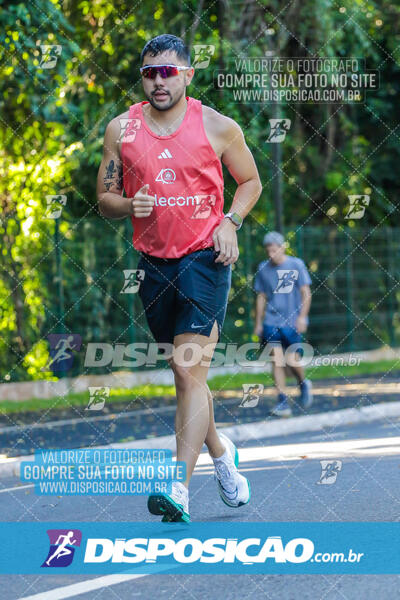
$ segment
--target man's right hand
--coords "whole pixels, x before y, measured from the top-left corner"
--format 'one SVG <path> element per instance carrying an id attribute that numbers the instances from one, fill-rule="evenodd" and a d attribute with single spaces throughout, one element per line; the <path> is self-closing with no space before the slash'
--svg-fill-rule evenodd
<path id="1" fill-rule="evenodd" d="M 135 195 L 131 200 L 131 213 L 134 217 L 141 218 L 148 217 L 152 212 L 155 201 L 155 197 L 148 194 L 149 184 L 145 184 Z"/>

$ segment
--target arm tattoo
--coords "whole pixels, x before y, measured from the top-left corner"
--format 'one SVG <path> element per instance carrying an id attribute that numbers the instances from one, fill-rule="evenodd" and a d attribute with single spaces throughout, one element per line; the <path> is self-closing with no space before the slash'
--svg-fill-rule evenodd
<path id="1" fill-rule="evenodd" d="M 114 160 L 111 160 L 106 168 L 106 171 L 104 177 L 104 186 L 108 192 L 114 183 L 117 190 L 121 190 L 123 182 L 123 171 L 122 164 L 118 163 L 116 167 Z M 116 183 L 114 182 L 115 174 L 117 177 Z"/>
<path id="2" fill-rule="evenodd" d="M 117 188 L 118 190 L 122 190 L 123 186 L 123 169 L 122 164 L 118 164 L 117 171 L 118 169 L 117 180 Z"/>

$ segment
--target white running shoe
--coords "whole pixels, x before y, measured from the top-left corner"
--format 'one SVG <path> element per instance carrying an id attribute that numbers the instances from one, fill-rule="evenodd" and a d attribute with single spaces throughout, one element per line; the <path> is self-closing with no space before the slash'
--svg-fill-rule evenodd
<path id="1" fill-rule="evenodd" d="M 226 458 L 223 460 L 214 459 L 215 472 L 214 477 L 217 482 L 219 494 L 224 503 L 231 507 L 238 507 L 246 504 L 249 502 L 251 494 L 250 484 L 247 478 L 241 475 L 237 469 L 239 462 L 239 458 L 237 449 L 235 445 L 228 437 L 221 433 L 219 433 L 220 440 L 228 451 Z"/>
<path id="2" fill-rule="evenodd" d="M 172 484 L 172 489 L 171 494 L 162 493 L 150 495 L 148 499 L 148 508 L 151 513 L 157 515 L 163 515 L 162 521 L 175 522 L 190 522 L 189 509 L 189 500 L 187 488 L 180 482 L 173 481 Z"/>

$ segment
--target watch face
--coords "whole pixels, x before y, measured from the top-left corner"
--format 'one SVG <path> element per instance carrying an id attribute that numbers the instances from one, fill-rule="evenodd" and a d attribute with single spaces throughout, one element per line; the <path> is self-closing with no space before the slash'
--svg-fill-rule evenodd
<path id="1" fill-rule="evenodd" d="M 232 220 L 236 223 L 234 224 L 240 225 L 242 223 L 242 219 L 239 214 L 235 213 L 232 213 Z"/>

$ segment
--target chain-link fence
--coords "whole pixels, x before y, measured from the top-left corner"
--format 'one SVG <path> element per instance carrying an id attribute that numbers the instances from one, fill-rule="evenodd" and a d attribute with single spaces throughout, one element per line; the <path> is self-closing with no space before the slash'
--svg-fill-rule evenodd
<path id="1" fill-rule="evenodd" d="M 386 344 L 395 345 L 399 330 L 399 277 L 400 229 L 380 228 L 361 229 L 357 228 L 301 227 L 286 232 L 290 245 L 289 252 L 303 258 L 312 278 L 313 296 L 309 328 L 304 339 L 312 345 L 317 353 L 333 353 L 376 348 Z M 90 342 L 101 342 L 113 345 L 153 341 L 146 323 L 142 305 L 137 293 L 124 293 L 124 270 L 135 270 L 140 255 L 131 245 L 132 228 L 128 220 L 110 221 L 99 218 L 88 218 L 68 225 L 68 231 L 61 235 L 56 227 L 54 251 L 50 257 L 47 271 L 50 301 L 47 307 L 47 318 L 42 334 L 68 332 L 80 334 L 84 346 Z M 262 242 L 266 227 L 252 223 L 250 216 L 239 233 L 240 257 L 233 269 L 232 286 L 226 319 L 221 341 L 239 344 L 255 340 L 253 336 L 255 298 L 253 283 L 258 264 L 266 257 Z M 82 359 L 71 374 L 91 370 L 84 368 Z"/>

